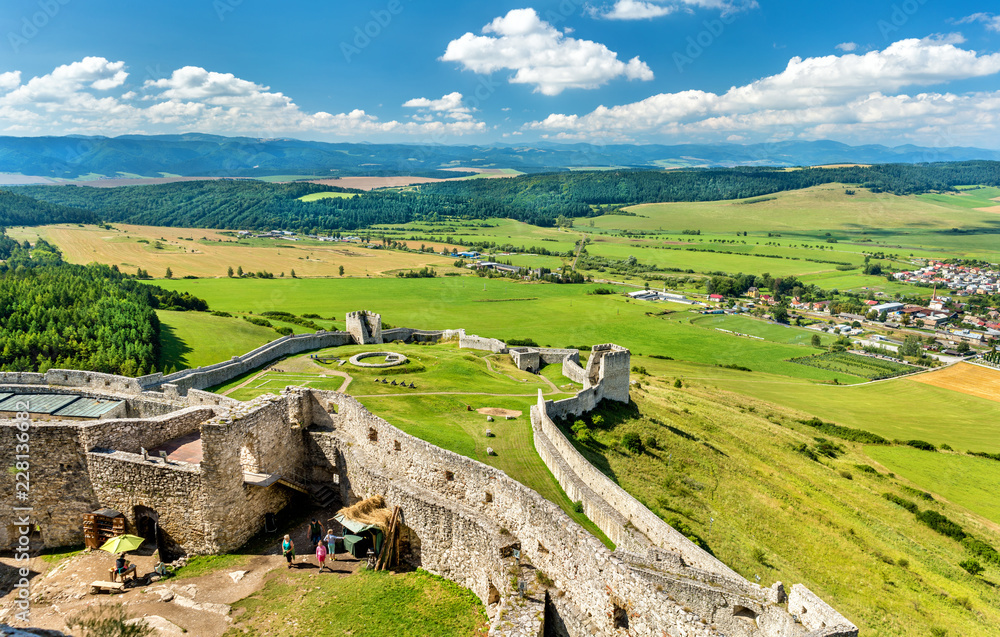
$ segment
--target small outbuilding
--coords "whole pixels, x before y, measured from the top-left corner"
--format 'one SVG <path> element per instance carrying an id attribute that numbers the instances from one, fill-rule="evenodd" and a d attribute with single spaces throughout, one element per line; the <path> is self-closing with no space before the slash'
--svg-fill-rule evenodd
<path id="1" fill-rule="evenodd" d="M 392 511 L 387 507 L 382 496 L 377 495 L 340 510 L 333 518 L 344 527 L 344 549 L 356 558 L 365 559 L 370 548 L 377 556 L 381 551 L 383 542 L 392 517 Z"/>

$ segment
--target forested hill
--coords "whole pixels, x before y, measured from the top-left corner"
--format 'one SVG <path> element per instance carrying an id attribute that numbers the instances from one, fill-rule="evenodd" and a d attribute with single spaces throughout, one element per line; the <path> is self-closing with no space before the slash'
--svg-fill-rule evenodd
<path id="1" fill-rule="evenodd" d="M 0 371 L 45 371 L 50 368 L 81 369 L 136 376 L 158 369 L 160 350 L 160 326 L 155 308 L 206 310 L 206 302 L 192 296 L 141 283 L 106 265 L 79 266 L 64 263 L 57 248 L 41 239 L 33 247 L 0 236 L 0 308 Z"/>
<path id="2" fill-rule="evenodd" d="M 551 226 L 559 216 L 583 217 L 600 215 L 603 207 L 658 202 L 701 201 L 748 198 L 836 182 L 902 195 L 949 190 L 964 184 L 1000 186 L 1000 162 L 976 161 L 921 165 L 891 164 L 862 167 L 787 169 L 763 168 L 740 168 L 670 171 L 605 171 L 549 173 L 508 178 L 451 181 L 426 184 L 417 191 L 384 190 L 306 202 L 297 199 L 306 194 L 338 189 L 308 183 L 274 184 L 244 180 L 206 181 L 100 189 L 69 186 L 19 187 L 16 192 L 59 205 L 88 210 L 107 221 L 163 226 L 250 229 L 282 228 L 309 231 L 351 231 L 377 224 L 410 222 L 435 214 L 473 218 L 506 217 L 541 226 Z"/>
<path id="3" fill-rule="evenodd" d="M 0 191 L 0 227 L 19 226 L 31 226 L 56 223 L 95 223 L 99 221 L 99 215 L 89 211 L 37 200 L 30 197 L 8 191 Z"/>

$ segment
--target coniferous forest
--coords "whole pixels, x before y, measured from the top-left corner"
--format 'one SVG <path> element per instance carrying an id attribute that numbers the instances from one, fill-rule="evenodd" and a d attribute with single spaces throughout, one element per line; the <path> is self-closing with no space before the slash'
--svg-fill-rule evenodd
<path id="1" fill-rule="evenodd" d="M 7 261 L 0 265 L 0 371 L 43 371 L 52 368 L 82 369 L 133 376 L 154 372 L 159 363 L 160 324 L 154 309 L 207 310 L 207 303 L 186 293 L 180 293 L 141 283 L 111 267 L 97 264 L 85 266 L 66 264 L 56 246 L 41 240 L 31 247 L 0 234 L 0 256 Z"/>

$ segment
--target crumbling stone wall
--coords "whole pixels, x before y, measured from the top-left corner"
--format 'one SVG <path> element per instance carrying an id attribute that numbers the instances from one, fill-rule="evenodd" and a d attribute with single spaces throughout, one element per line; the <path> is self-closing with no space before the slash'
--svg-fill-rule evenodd
<path id="1" fill-rule="evenodd" d="M 507 353 L 508 349 L 505 343 L 496 339 L 485 338 L 473 335 L 466 335 L 464 334 L 460 336 L 459 347 L 464 348 L 490 351 L 496 353 Z"/>
<path id="2" fill-rule="evenodd" d="M 33 422 L 29 430 L 30 491 L 28 500 L 21 504 L 32 508 L 31 519 L 40 525 L 43 546 L 65 546 L 83 543 L 82 515 L 97 508 L 98 499 L 89 482 L 80 429 L 74 423 L 60 422 Z M 0 474 L 0 493 L 13 495 L 15 491 L 15 477 L 7 468 L 15 466 L 15 456 L 24 450 L 17 447 L 18 430 L 13 421 L 0 421 L 0 466 L 4 469 Z M 7 549 L 17 538 L 9 526 L 20 516 L 15 516 L 13 496 L 0 499 L 0 549 Z"/>
<path id="3" fill-rule="evenodd" d="M 280 511 L 291 499 L 287 489 L 275 486 L 266 488 L 244 486 L 244 471 L 281 475 L 294 481 L 304 470 L 304 448 L 301 428 L 289 421 L 289 407 L 286 400 L 273 395 L 264 395 L 240 407 L 225 412 L 200 426 L 204 458 L 201 464 L 205 497 L 202 503 L 208 530 L 206 542 L 210 552 L 223 552 L 236 549 L 262 528 L 265 513 Z M 252 458 L 252 465 L 247 465 L 248 458 Z"/>
<path id="4" fill-rule="evenodd" d="M 125 515 L 129 532 L 135 534 L 140 530 L 136 528 L 136 507 L 145 507 L 157 513 L 158 523 L 168 544 L 181 546 L 186 551 L 192 553 L 221 552 L 211 540 L 212 528 L 206 522 L 204 515 L 205 492 L 203 488 L 203 475 L 198 466 L 181 463 L 166 464 L 161 460 L 145 460 L 141 455 L 119 451 L 113 452 L 96 450 L 87 454 L 88 474 L 96 496 L 101 506 L 116 509 Z M 78 527 L 82 522 L 82 518 L 75 521 Z"/>
<path id="5" fill-rule="evenodd" d="M 197 430 L 200 424 L 215 415 L 214 409 L 203 407 L 191 407 L 162 416 L 144 419 L 122 419 L 89 423 L 81 423 L 80 430 L 87 450 L 97 447 L 139 454 L 143 448 L 149 450 L 169 441 Z"/>
<path id="6" fill-rule="evenodd" d="M 488 604 L 489 585 L 503 567 L 502 549 L 517 547 L 524 559 L 553 579 L 564 596 L 560 604 L 570 620 L 564 626 L 587 626 L 591 634 L 614 635 L 616 611 L 627 615 L 630 635 L 708 635 L 798 637 L 807 633 L 783 608 L 769 601 L 759 606 L 767 631 L 759 631 L 756 622 L 746 622 L 732 602 L 743 595 L 718 596 L 714 589 L 705 599 L 715 598 L 711 615 L 700 614 L 682 598 L 671 599 L 658 585 L 636 574 L 634 566 L 610 552 L 554 505 L 496 469 L 443 450 L 405 434 L 369 412 L 354 399 L 334 392 L 310 391 L 327 411 L 325 416 L 313 413 L 319 422 L 306 434 L 313 440 L 312 453 L 327 460 L 326 465 L 339 466 L 344 502 L 376 494 L 386 495 L 390 505 L 402 505 L 406 522 L 420 541 L 415 561 L 425 568 L 464 584 Z M 509 588 L 496 586 L 504 599 L 512 594 Z M 683 590 L 698 591 L 695 579 Z M 495 629 L 498 623 L 496 610 L 490 607 Z M 760 598 L 768 601 L 769 592 L 762 588 Z"/>

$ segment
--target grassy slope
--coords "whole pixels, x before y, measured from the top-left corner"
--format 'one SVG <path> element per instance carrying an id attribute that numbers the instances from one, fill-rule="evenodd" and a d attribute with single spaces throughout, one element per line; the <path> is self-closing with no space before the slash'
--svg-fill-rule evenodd
<path id="1" fill-rule="evenodd" d="M 177 370 L 202 366 L 226 360 L 249 351 L 265 343 L 280 337 L 273 329 L 253 325 L 241 319 L 210 316 L 206 313 L 169 311 L 159 310 L 157 314 L 161 323 L 161 335 L 163 351 L 163 367 Z"/>
<path id="2" fill-rule="evenodd" d="M 933 492 L 990 520 L 1000 527 L 1000 502 L 995 494 L 1000 493 L 1000 464 L 993 460 L 954 454 L 928 452 L 906 447 L 870 447 L 865 450 L 868 455 L 894 472 Z"/>
<path id="3" fill-rule="evenodd" d="M 881 498 L 884 491 L 904 495 L 903 480 L 864 474 L 853 465 L 870 463 L 864 447 L 847 443 L 848 453 L 838 460 L 812 461 L 792 450 L 793 445 L 813 442 L 812 432 L 794 422 L 795 414 L 767 404 L 697 386 L 676 390 L 668 383 L 656 382 L 635 395 L 640 415 L 627 418 L 610 431 L 597 433 L 599 444 L 581 448 L 595 463 L 664 518 L 677 516 L 706 541 L 720 559 L 751 580 L 760 575 L 762 584 L 802 582 L 858 624 L 866 635 L 928 635 L 931 627 L 942 627 L 957 635 L 987 635 L 1000 621 L 1000 596 L 996 587 L 1000 570 L 990 566 L 982 581 L 969 576 L 956 564 L 967 556 L 959 544 L 917 523 L 911 514 Z M 983 520 L 959 506 L 921 502 L 920 506 L 944 513 L 995 546 L 1000 546 L 1000 534 L 989 530 Z M 660 449 L 636 457 L 617 447 L 618 437 L 629 431 L 658 438 Z M 842 478 L 838 470 L 849 471 L 854 479 Z"/>

